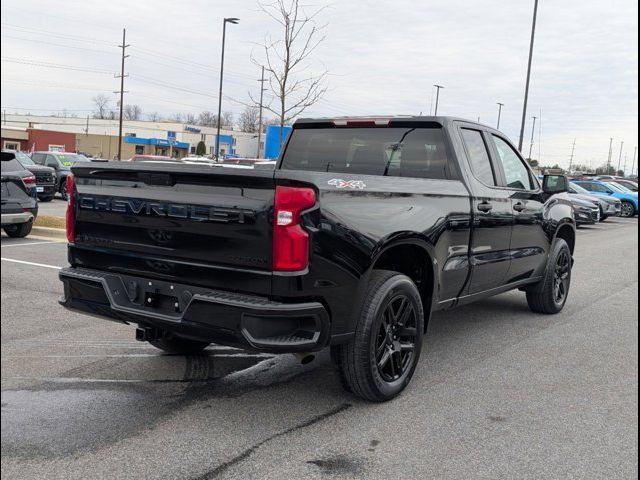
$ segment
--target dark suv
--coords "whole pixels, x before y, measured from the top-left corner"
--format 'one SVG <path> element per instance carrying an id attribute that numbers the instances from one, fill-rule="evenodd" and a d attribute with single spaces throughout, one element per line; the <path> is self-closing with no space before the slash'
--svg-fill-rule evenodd
<path id="1" fill-rule="evenodd" d="M 71 166 L 80 162 L 89 162 L 90 160 L 83 156 L 72 153 L 60 152 L 34 152 L 30 158 L 38 165 L 43 165 L 55 169 L 57 183 L 56 181 L 54 193 L 59 192 L 64 200 L 67 200 L 66 183 L 66 178 L 71 172 Z"/>
<path id="2" fill-rule="evenodd" d="M 25 153 L 18 151 L 5 151 L 5 152 L 14 154 L 16 158 L 25 169 L 31 172 L 35 177 L 36 192 L 39 200 L 43 202 L 48 202 L 52 200 L 56 192 L 56 186 L 57 182 L 55 169 L 37 164 Z"/>
<path id="3" fill-rule="evenodd" d="M 1 158 L 1 225 L 7 235 L 11 237 L 24 237 L 29 234 L 38 211 L 38 207 L 35 188 L 35 178 L 32 173 L 26 170 L 16 159 L 14 153 L 2 151 Z"/>

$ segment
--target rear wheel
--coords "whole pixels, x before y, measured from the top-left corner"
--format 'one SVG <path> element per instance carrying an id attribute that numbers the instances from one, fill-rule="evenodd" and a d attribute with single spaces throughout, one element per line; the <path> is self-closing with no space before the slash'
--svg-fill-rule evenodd
<path id="1" fill-rule="evenodd" d="M 417 364 L 422 346 L 424 314 L 419 292 L 410 278 L 397 272 L 374 270 L 362 303 L 354 339 L 350 343 L 332 347 L 332 357 L 338 369 L 342 381 L 346 389 L 367 400 L 378 402 L 390 400 L 399 394 L 407 385 L 411 379 Z"/>
<path id="2" fill-rule="evenodd" d="M 59 191 L 63 200 L 67 201 L 68 200 L 67 187 L 66 183 L 66 179 L 63 179 Z"/>
<path id="3" fill-rule="evenodd" d="M 155 347 L 166 352 L 167 353 L 175 355 L 190 355 L 198 353 L 205 349 L 210 344 L 206 342 L 200 342 L 186 339 L 169 334 L 161 338 L 154 340 L 150 340 L 149 343 Z"/>
<path id="4" fill-rule="evenodd" d="M 50 196 L 44 196 L 38 197 L 39 201 L 42 202 L 48 202 L 52 201 L 54 197 L 53 195 L 48 195 Z"/>
<path id="5" fill-rule="evenodd" d="M 558 238 L 554 244 L 549 259 L 543 280 L 527 290 L 526 296 L 528 304 L 531 310 L 537 313 L 552 314 L 559 313 L 563 308 L 567 300 L 570 288 L 573 259 L 568 245 L 564 239 Z"/>
<path id="6" fill-rule="evenodd" d="M 632 202 L 627 201 L 623 201 L 622 204 L 621 212 L 621 216 L 624 217 L 628 218 L 632 217 L 636 214 L 635 207 Z"/>
<path id="7" fill-rule="evenodd" d="M 31 232 L 33 224 L 32 222 L 26 222 L 28 223 L 17 224 L 5 226 L 4 229 L 5 233 L 10 237 L 17 238 L 22 238 L 27 236 Z"/>

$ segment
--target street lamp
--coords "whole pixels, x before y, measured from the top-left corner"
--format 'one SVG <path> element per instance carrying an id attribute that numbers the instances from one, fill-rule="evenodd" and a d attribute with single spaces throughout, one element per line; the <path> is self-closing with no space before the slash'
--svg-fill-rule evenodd
<path id="1" fill-rule="evenodd" d="M 497 102 L 497 104 L 499 107 L 498 114 L 497 125 L 496 129 L 499 129 L 500 125 L 501 115 L 502 108 L 504 105 L 503 103 Z"/>
<path id="2" fill-rule="evenodd" d="M 440 85 L 434 84 L 434 88 L 435 86 L 437 90 L 436 96 L 436 100 L 435 107 L 434 116 L 437 116 L 439 100 L 439 95 L 440 89 L 443 89 L 444 87 Z"/>
<path id="3" fill-rule="evenodd" d="M 522 152 L 526 119 L 531 73 L 534 45 L 536 24 L 538 7 L 538 0 L 535 0 L 534 7 L 532 26 L 527 70 L 524 101 L 519 139 L 519 144 L 518 149 Z"/>
<path id="4" fill-rule="evenodd" d="M 239 22 L 239 18 L 235 18 L 224 18 L 223 23 L 222 49 L 221 60 L 219 95 L 218 109 L 217 124 L 216 145 L 215 152 L 216 156 L 216 160 L 219 161 L 220 138 L 221 120 L 222 91 L 223 83 L 224 57 L 225 48 L 226 30 L 226 23 L 236 24 Z"/>

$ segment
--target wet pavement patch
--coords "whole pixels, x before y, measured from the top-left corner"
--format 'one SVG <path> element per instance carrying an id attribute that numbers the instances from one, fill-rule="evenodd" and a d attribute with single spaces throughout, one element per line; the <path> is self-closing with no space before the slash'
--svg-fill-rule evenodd
<path id="1" fill-rule="evenodd" d="M 358 475 L 362 473 L 363 469 L 363 465 L 362 460 L 340 455 L 332 456 L 321 459 L 307 461 L 308 464 L 314 465 L 320 469 L 321 473 L 328 475 Z"/>
<path id="2" fill-rule="evenodd" d="M 26 390 L 6 391 L 2 392 L 1 437 L 3 457 L 53 457 L 70 455 L 81 449 L 90 449 L 116 442 L 151 424 L 160 416 L 166 413 L 168 406 L 175 400 L 167 395 L 151 395 L 143 391 L 138 392 L 119 389 L 105 389 L 91 390 L 65 389 L 49 391 L 45 390 L 37 391 Z"/>

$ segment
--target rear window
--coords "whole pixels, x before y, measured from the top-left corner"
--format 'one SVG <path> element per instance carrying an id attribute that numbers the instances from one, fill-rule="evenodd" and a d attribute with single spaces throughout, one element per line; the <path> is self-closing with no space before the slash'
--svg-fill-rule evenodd
<path id="1" fill-rule="evenodd" d="M 19 172 L 24 170 L 24 167 L 14 158 L 9 159 L 5 160 L 4 157 L 1 162 L 1 172 Z"/>
<path id="2" fill-rule="evenodd" d="M 390 127 L 388 128 L 328 128 L 294 129 L 284 155 L 281 168 L 287 170 L 300 170 L 322 172 L 333 172 L 357 174 L 438 179 L 446 179 L 457 178 L 450 157 L 442 128 Z"/>

